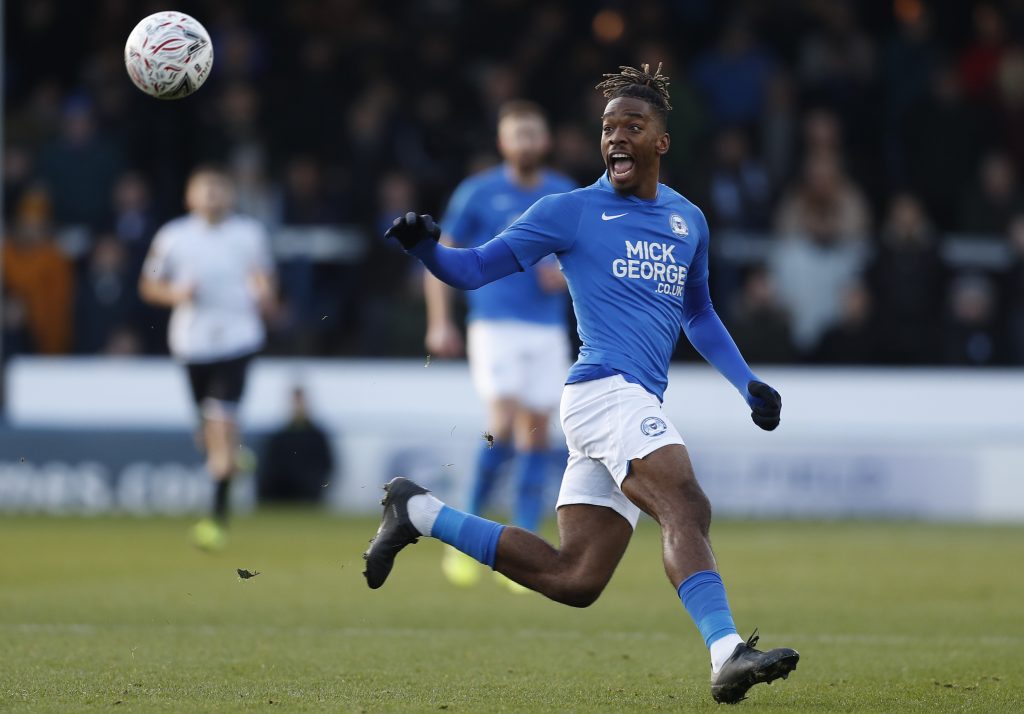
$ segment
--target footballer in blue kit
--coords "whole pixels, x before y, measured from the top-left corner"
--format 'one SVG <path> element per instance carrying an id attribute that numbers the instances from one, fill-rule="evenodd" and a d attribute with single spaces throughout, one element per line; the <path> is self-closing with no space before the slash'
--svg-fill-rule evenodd
<path id="1" fill-rule="evenodd" d="M 509 464 L 515 483 L 514 525 L 536 532 L 542 516 L 544 488 L 553 458 L 548 435 L 550 414 L 557 408 L 569 361 L 566 283 L 554 258 L 549 256 L 530 268 L 465 293 L 468 303 L 467 350 L 473 384 L 487 407 L 487 431 L 494 439 L 480 444 L 466 510 L 479 516 L 485 509 L 504 465 Z M 465 179 L 454 191 L 444 217 L 441 244 L 469 248 L 481 246 L 510 225 L 542 197 L 575 189 L 573 181 L 542 166 L 550 145 L 550 132 L 542 109 L 532 102 L 514 99 L 501 106 L 498 118 L 498 147 L 504 163 Z M 428 273 L 424 282 L 428 326 L 425 344 L 430 355 L 447 359 L 463 354 L 462 337 L 451 316 L 449 287 Z M 441 569 L 452 583 L 464 586 L 475 584 L 480 576 L 480 564 L 452 547 L 445 551 Z M 499 582 L 517 593 L 526 590 L 498 573 Z"/>
<path id="2" fill-rule="evenodd" d="M 564 604 L 585 608 L 599 597 L 625 551 L 641 511 L 652 517 L 661 527 L 665 573 L 710 650 L 712 698 L 721 703 L 738 703 L 754 685 L 787 677 L 797 666 L 799 654 L 789 647 L 758 651 L 756 633 L 745 642 L 737 631 L 709 539 L 711 507 L 696 478 L 683 438 L 661 410 L 670 358 L 681 330 L 698 351 L 740 392 L 757 426 L 771 432 L 781 421 L 781 396 L 751 372 L 712 306 L 708 289 L 708 227 L 700 209 L 658 181 L 661 157 L 670 149 L 666 128 L 669 105 L 668 78 L 647 66 L 621 68 L 598 85 L 608 100 L 601 121 L 601 150 L 607 170 L 592 186 L 543 198 L 494 239 L 479 247 L 459 249 L 439 245 L 440 230 L 430 216 L 407 213 L 387 231 L 441 280 L 459 289 L 472 289 L 527 268 L 551 253 L 557 257 L 567 280 L 583 345 L 563 389 L 559 413 L 570 453 L 558 500 L 559 547 L 555 548 L 534 534 L 453 509 L 410 480 L 396 477 L 385 487 L 383 520 L 365 556 L 367 585 L 375 589 L 384 583 L 400 550 L 425 535 L 442 540 L 520 584 Z"/>

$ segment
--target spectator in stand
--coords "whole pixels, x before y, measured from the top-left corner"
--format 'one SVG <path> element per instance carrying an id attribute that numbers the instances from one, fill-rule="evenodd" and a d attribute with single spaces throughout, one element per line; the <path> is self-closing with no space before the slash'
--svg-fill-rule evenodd
<path id="1" fill-rule="evenodd" d="M 70 351 L 72 336 L 72 297 L 74 289 L 73 268 L 69 260 L 55 245 L 51 225 L 51 207 L 48 194 L 38 187 L 24 192 L 16 209 L 14 228 L 3 246 L 3 279 L 5 291 L 24 305 L 27 330 L 37 354 L 62 354 Z"/>
<path id="2" fill-rule="evenodd" d="M 3 154 L 3 171 L 2 182 L 3 220 L 5 225 L 10 225 L 14 207 L 18 204 L 22 193 L 31 186 L 33 170 L 33 154 L 26 146 L 9 144 L 4 147 Z"/>
<path id="3" fill-rule="evenodd" d="M 811 357 L 814 362 L 829 364 L 872 364 L 877 362 L 878 354 L 878 339 L 873 324 L 871 295 L 861 282 L 856 281 L 847 285 L 843 291 L 839 321 L 825 332 Z"/>
<path id="4" fill-rule="evenodd" d="M 1018 45 L 1011 48 L 1004 54 L 997 77 L 998 97 L 997 114 L 1005 146 L 1018 167 L 1024 166 L 1024 47 Z"/>
<path id="5" fill-rule="evenodd" d="M 386 73 L 371 76 L 368 88 L 351 100 L 349 112 L 342 114 L 347 117 L 343 134 L 346 138 L 345 165 L 354 176 L 372 177 L 362 194 L 356 194 L 355 205 L 373 206 L 376 198 L 374 183 L 380 180 L 380 168 L 393 165 L 393 155 L 399 148 L 393 140 L 394 126 L 396 122 L 395 115 L 401 103 L 400 99 L 402 91 Z"/>
<path id="6" fill-rule="evenodd" d="M 143 175 L 136 171 L 127 171 L 118 177 L 113 190 L 113 210 L 112 231 L 124 250 L 129 270 L 134 276 L 138 274 L 153 236 L 158 226 L 151 204 L 149 187 Z"/>
<path id="7" fill-rule="evenodd" d="M 58 226 L 73 225 L 99 230 L 110 222 L 110 197 L 121 168 L 121 158 L 115 146 L 100 135 L 95 124 L 91 101 L 85 96 L 74 96 L 65 103 L 61 136 L 44 147 L 40 153 L 38 164 L 39 174 L 49 191 L 53 204 L 53 218 Z"/>
<path id="8" fill-rule="evenodd" d="M 957 210 L 965 191 L 972 181 L 988 122 L 986 113 L 970 103 L 964 94 L 962 80 L 954 65 L 948 63 L 937 66 L 932 75 L 928 93 L 913 104 L 907 114 L 900 130 L 902 151 L 898 164 L 909 185 L 922 199 L 929 214 L 945 229 L 954 227 L 958 219 Z"/>
<path id="9" fill-rule="evenodd" d="M 844 173 L 837 156 L 826 151 L 807 156 L 801 181 L 784 197 L 777 220 L 777 231 L 781 238 L 771 261 L 772 274 L 779 289 L 782 303 L 792 317 L 794 343 L 802 354 L 809 354 L 824 332 L 836 322 L 841 312 L 841 288 L 858 276 L 866 256 L 865 239 L 869 226 L 868 206 L 859 190 Z"/>
<path id="10" fill-rule="evenodd" d="M 262 145 L 252 144 L 236 151 L 230 161 L 229 169 L 236 184 L 238 197 L 237 202 L 239 212 L 254 218 L 269 227 L 276 227 L 279 222 L 279 197 L 268 175 L 266 150 Z"/>
<path id="11" fill-rule="evenodd" d="M 791 176 L 798 138 L 799 120 L 796 96 L 796 88 L 792 77 L 780 70 L 774 73 L 767 90 L 765 107 L 760 120 L 760 134 L 761 154 L 768 170 L 773 185 L 780 185 Z"/>
<path id="12" fill-rule="evenodd" d="M 60 84 L 55 78 L 42 75 L 33 87 L 29 96 L 18 106 L 5 107 L 4 126 L 5 140 L 31 147 L 41 146 L 59 136 L 61 124 L 63 95 Z M 13 50 L 8 47 L 8 52 Z"/>
<path id="13" fill-rule="evenodd" d="M 934 307 L 941 305 L 947 282 L 947 271 L 940 255 L 935 235 L 921 204 L 912 194 L 902 193 L 893 198 L 881 235 L 880 243 L 866 275 L 875 303 L 883 308 L 876 317 L 881 361 L 892 364 L 922 364 L 934 360 L 939 351 L 940 318 Z"/>
<path id="14" fill-rule="evenodd" d="M 710 219 L 717 230 L 750 231 L 761 231 L 768 227 L 770 213 L 771 185 L 767 171 L 758 159 L 751 155 L 748 138 L 742 128 L 732 127 L 721 130 L 715 143 L 715 163 L 710 177 L 709 206 Z"/>
<path id="15" fill-rule="evenodd" d="M 311 418 L 304 390 L 300 386 L 292 390 L 291 410 L 287 423 L 267 437 L 258 466 L 258 490 L 261 503 L 294 503 L 313 504 L 322 502 L 334 469 L 334 458 L 325 432 Z"/>
<path id="16" fill-rule="evenodd" d="M 2 300 L 2 341 L 3 350 L 0 359 L 3 363 L 11 356 L 21 354 L 31 354 L 35 352 L 29 325 L 26 306 L 22 300 L 8 291 L 5 286 L 3 291 Z"/>
<path id="17" fill-rule="evenodd" d="M 974 38 L 960 56 L 960 71 L 967 93 L 973 100 L 991 101 L 995 79 L 1004 50 L 1006 39 L 1006 29 L 1001 10 L 993 2 L 980 2 L 973 9 Z"/>
<path id="18" fill-rule="evenodd" d="M 200 132 L 200 150 L 203 156 L 230 165 L 234 162 L 238 153 L 253 150 L 264 144 L 265 138 L 261 118 L 261 95 L 252 84 L 240 81 L 234 81 L 227 85 L 210 105 L 210 111 L 203 115 L 204 125 Z"/>
<path id="19" fill-rule="evenodd" d="M 1007 311 L 1008 356 L 1013 364 L 1024 365 L 1024 214 L 1019 214 L 1010 222 L 1009 241 L 1012 257 L 1012 263 L 1004 278 L 1003 301 Z"/>
<path id="20" fill-rule="evenodd" d="M 132 170 L 121 173 L 113 189 L 113 218 L 109 231 L 118 241 L 122 255 L 119 259 L 133 280 L 140 274 L 147 251 L 159 224 L 152 203 L 152 192 L 145 174 Z M 126 299 L 133 303 L 132 310 L 124 315 L 124 319 L 131 319 L 130 325 L 107 321 L 108 328 L 117 327 L 134 333 L 134 339 L 146 354 L 163 354 L 166 350 L 165 334 L 168 316 L 166 311 L 140 302 L 133 287 Z M 97 346 L 90 342 L 89 352 L 103 349 L 102 345 Z M 76 332 L 91 332 L 93 328 L 81 328 L 76 324 Z M 127 348 L 127 344 L 124 340 L 117 349 Z M 90 281 L 92 277 L 85 275 L 86 283 Z M 89 288 L 80 286 L 80 292 Z M 80 342 L 76 348 L 84 349 Z"/>
<path id="21" fill-rule="evenodd" d="M 812 150 L 805 159 L 802 176 L 798 183 L 784 195 L 777 218 L 776 229 L 782 236 L 801 235 L 833 242 L 857 242 L 866 239 L 869 230 L 870 216 L 868 205 L 861 191 L 845 173 L 837 151 L 818 148 Z"/>
<path id="22" fill-rule="evenodd" d="M 995 295 L 992 283 L 987 277 L 979 274 L 963 274 L 953 282 L 950 298 L 949 320 L 945 330 L 945 357 L 948 364 L 970 366 L 986 366 L 999 364 L 1002 356 L 997 327 L 997 317 L 995 307 Z"/>
<path id="23" fill-rule="evenodd" d="M 792 362 L 797 356 L 792 341 L 789 317 L 781 305 L 777 294 L 777 290 L 767 266 L 758 264 L 749 270 L 742 284 L 742 291 L 728 323 L 730 333 L 745 356 L 752 364 Z"/>
<path id="24" fill-rule="evenodd" d="M 844 145 L 842 128 L 838 116 L 831 110 L 819 107 L 807 111 L 804 117 L 802 126 L 803 156 L 808 157 L 814 157 L 820 155 L 827 155 L 842 158 L 844 154 Z"/>
<path id="25" fill-rule="evenodd" d="M 925 3 L 896 3 L 893 8 L 897 24 L 883 51 L 882 72 L 884 78 L 885 104 L 887 111 L 887 132 L 891 138 L 899 132 L 901 122 L 913 105 L 926 96 L 933 71 L 936 65 L 939 48 L 936 38 L 935 25 L 931 12 Z"/>
<path id="26" fill-rule="evenodd" d="M 286 166 L 282 200 L 282 223 L 291 226 L 318 226 L 335 224 L 347 219 L 343 197 L 334 192 L 326 177 L 323 164 L 311 154 L 300 154 L 292 157 Z"/>
<path id="27" fill-rule="evenodd" d="M 93 354 L 105 351 L 116 331 L 137 321 L 141 305 L 135 288 L 138 271 L 130 262 L 124 246 L 115 235 L 109 234 L 100 237 L 93 245 L 88 263 L 76 282 L 75 311 L 74 317 L 75 351 L 79 353 Z"/>
<path id="28" fill-rule="evenodd" d="M 565 123 L 555 129 L 553 145 L 552 166 L 571 177 L 582 185 L 588 185 L 584 182 L 593 180 L 593 176 L 599 174 L 602 168 L 599 161 L 595 161 L 594 152 L 592 146 L 592 133 L 586 130 L 589 128 L 576 123 Z M 494 163 L 498 161 L 496 156 Z"/>
<path id="29" fill-rule="evenodd" d="M 304 342 L 316 352 L 330 352 L 332 344 L 345 337 L 355 291 L 357 269 L 354 264 L 333 254 L 317 256 L 310 251 L 292 253 L 280 267 L 282 287 L 288 297 L 292 318 L 302 334 Z M 350 211 L 345 192 L 337 185 L 337 176 L 326 171 L 324 164 L 312 155 L 296 155 L 288 162 L 282 194 L 282 224 L 289 231 L 287 235 L 315 235 L 317 231 L 351 221 Z M 317 243 L 307 243 L 310 249 Z M 332 249 L 337 246 L 323 246 Z"/>
<path id="30" fill-rule="evenodd" d="M 423 355 L 422 335 L 427 327 L 423 307 L 422 269 L 406 259 L 405 253 L 391 241 L 378 241 L 371 242 L 370 253 L 361 273 L 361 321 L 363 328 L 363 352 L 372 355 Z M 381 235 L 394 219 L 419 201 L 416 183 L 408 172 L 391 171 L 378 182 L 373 223 L 376 235 Z M 414 330 L 420 330 L 415 335 L 409 334 Z"/>
<path id="31" fill-rule="evenodd" d="M 758 47 L 748 20 L 737 16 L 731 20 L 724 30 L 715 48 L 699 57 L 693 66 L 691 75 L 698 90 L 707 100 L 713 124 L 751 125 L 757 121 L 764 104 L 767 88 L 774 70 L 774 62 L 767 52 Z"/>
<path id="32" fill-rule="evenodd" d="M 878 109 L 863 101 L 866 89 L 873 79 L 875 50 L 871 37 L 861 27 L 856 13 L 857 3 L 826 2 L 809 4 L 818 20 L 803 36 L 800 46 L 798 69 L 806 94 L 814 100 L 838 108 L 847 117 L 861 115 Z"/>
<path id="33" fill-rule="evenodd" d="M 1024 210 L 1024 195 L 1018 182 L 1015 168 L 1009 156 L 1002 152 L 998 151 L 989 154 L 981 163 L 978 184 L 971 187 L 965 196 L 961 208 L 959 229 L 970 235 L 992 237 L 1004 235 L 1012 217 Z"/>

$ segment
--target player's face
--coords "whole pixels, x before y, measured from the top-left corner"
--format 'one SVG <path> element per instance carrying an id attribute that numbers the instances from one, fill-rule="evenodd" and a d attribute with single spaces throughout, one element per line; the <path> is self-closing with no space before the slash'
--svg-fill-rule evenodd
<path id="1" fill-rule="evenodd" d="M 189 210 L 211 220 L 219 220 L 232 210 L 234 199 L 234 194 L 231 182 L 225 177 L 217 173 L 210 172 L 197 174 L 189 182 L 186 193 L 186 205 Z"/>
<path id="2" fill-rule="evenodd" d="M 518 168 L 528 170 L 538 168 L 550 148 L 550 134 L 545 120 L 537 115 L 506 116 L 500 123 L 498 129 L 498 147 L 504 159 Z"/>
<path id="3" fill-rule="evenodd" d="M 630 97 L 620 97 L 609 101 L 602 117 L 602 134 L 601 147 L 610 182 L 617 192 L 637 195 L 644 198 L 652 198 L 656 195 L 660 164 L 660 157 L 668 151 L 669 137 L 657 116 L 646 101 Z"/>

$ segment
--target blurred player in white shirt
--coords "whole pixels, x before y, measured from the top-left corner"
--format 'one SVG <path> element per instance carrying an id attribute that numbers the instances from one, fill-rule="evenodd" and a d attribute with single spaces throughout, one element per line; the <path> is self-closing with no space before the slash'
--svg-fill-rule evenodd
<path id="1" fill-rule="evenodd" d="M 221 169 L 201 166 L 192 173 L 186 187 L 186 206 L 190 213 L 165 224 L 154 238 L 140 278 L 140 295 L 148 303 L 171 308 L 169 343 L 171 354 L 185 365 L 201 422 L 202 442 L 206 452 L 206 465 L 215 485 L 211 517 L 198 522 L 192 534 L 198 547 L 215 550 L 224 546 L 230 481 L 235 474 L 239 443 L 236 424 L 237 410 L 243 394 L 248 363 L 263 347 L 265 336 L 263 316 L 273 305 L 275 290 L 274 268 L 265 229 L 258 221 L 233 213 L 235 197 L 232 181 Z"/>

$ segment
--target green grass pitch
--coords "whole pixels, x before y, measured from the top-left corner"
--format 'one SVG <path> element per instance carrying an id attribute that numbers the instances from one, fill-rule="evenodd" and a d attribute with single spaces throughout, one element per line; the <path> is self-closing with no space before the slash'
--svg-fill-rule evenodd
<path id="1" fill-rule="evenodd" d="M 488 577 L 473 590 L 449 587 L 439 572 L 440 544 L 426 540 L 404 552 L 386 586 L 373 593 L 363 584 L 360 555 L 376 521 L 341 519 L 318 513 L 272 512 L 237 519 L 227 551 L 209 556 L 187 546 L 187 521 L 173 519 L 0 517 L 0 709 L 43 711 L 581 711 L 720 710 L 709 697 L 707 651 L 661 571 L 656 527 L 643 522 L 611 585 L 593 608 L 575 611 L 537 596 L 508 594 Z M 763 646 L 792 645 L 803 654 L 798 670 L 787 681 L 755 688 L 741 709 L 781 712 L 1024 712 L 1024 528 L 858 522 L 816 523 L 718 521 L 712 535 L 741 635 L 759 626 Z M 241 581 L 235 568 L 260 571 L 259 577 Z"/>

